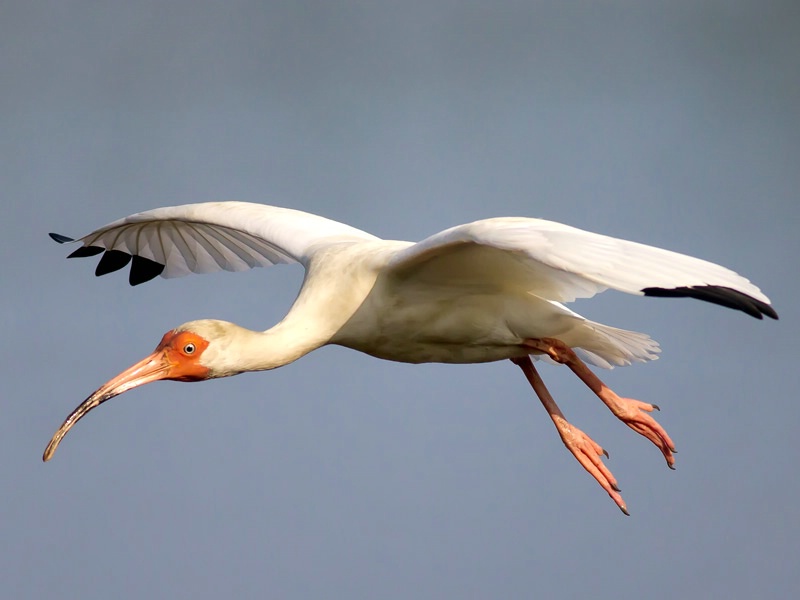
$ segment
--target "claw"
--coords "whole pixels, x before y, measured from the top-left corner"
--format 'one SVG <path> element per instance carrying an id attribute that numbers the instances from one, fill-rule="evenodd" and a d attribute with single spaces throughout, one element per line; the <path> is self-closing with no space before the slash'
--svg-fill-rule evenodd
<path id="1" fill-rule="evenodd" d="M 605 450 L 606 449 L 601 448 L 603 454 L 605 455 L 606 459 L 610 459 L 609 453 Z"/>
<path id="2" fill-rule="evenodd" d="M 601 459 L 603 455 L 607 456 L 607 452 L 582 431 L 570 424 L 562 418 L 554 419 L 558 431 L 566 447 L 586 470 L 608 494 L 619 508 L 627 514 L 626 505 L 620 494 L 620 489 L 613 475 Z"/>
<path id="3" fill-rule="evenodd" d="M 655 410 L 660 412 L 661 411 L 660 407 L 656 404 L 651 404 L 652 408 Z"/>
<path id="4" fill-rule="evenodd" d="M 664 429 L 652 416 L 648 414 L 650 410 L 661 410 L 656 404 L 648 404 L 635 400 L 620 397 L 608 388 L 603 388 L 601 397 L 609 406 L 617 417 L 635 431 L 649 440 L 660 449 L 670 468 L 675 468 L 670 464 L 675 461 L 672 455 L 674 444 Z"/>
<path id="5" fill-rule="evenodd" d="M 619 506 L 620 509 L 626 516 L 630 516 L 630 514 L 627 509 L 627 507 L 623 505 L 624 506 Z"/>

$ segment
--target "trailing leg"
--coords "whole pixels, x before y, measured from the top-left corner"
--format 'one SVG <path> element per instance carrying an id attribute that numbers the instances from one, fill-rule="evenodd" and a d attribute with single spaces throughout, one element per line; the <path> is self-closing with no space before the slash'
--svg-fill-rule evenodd
<path id="1" fill-rule="evenodd" d="M 602 461 L 600 457 L 604 454 L 608 458 L 608 453 L 585 433 L 568 422 L 552 397 L 529 357 L 525 356 L 521 358 L 511 358 L 512 362 L 520 367 L 550 416 L 564 444 L 580 463 L 597 481 L 625 514 L 629 514 L 625 503 L 620 494 L 620 490 L 614 477 Z"/>

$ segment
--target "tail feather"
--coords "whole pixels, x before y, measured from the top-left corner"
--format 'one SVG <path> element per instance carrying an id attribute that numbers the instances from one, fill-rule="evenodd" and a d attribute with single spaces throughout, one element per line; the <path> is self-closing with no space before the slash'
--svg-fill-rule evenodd
<path id="1" fill-rule="evenodd" d="M 604 325 L 587 320 L 583 323 L 585 328 L 582 337 L 573 347 L 577 355 L 587 362 L 596 366 L 609 369 L 618 366 L 628 365 L 634 362 L 644 362 L 657 359 L 660 348 L 657 342 L 646 334 L 625 330 Z"/>

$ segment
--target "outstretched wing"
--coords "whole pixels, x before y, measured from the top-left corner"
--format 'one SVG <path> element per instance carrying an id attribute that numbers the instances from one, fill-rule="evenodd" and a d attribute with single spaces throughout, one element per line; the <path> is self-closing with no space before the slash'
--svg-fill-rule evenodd
<path id="1" fill-rule="evenodd" d="M 583 297 L 590 297 L 608 288 L 639 295 L 670 297 L 692 297 L 743 311 L 761 320 L 762 315 L 778 318 L 768 298 L 747 279 L 724 267 L 679 253 L 589 232 L 546 220 L 523 218 L 493 218 L 455 227 L 434 235 L 398 253 L 388 265 L 396 280 L 430 286 L 450 285 L 478 289 L 483 286 L 521 289 L 548 300 L 567 302 Z"/>
<path id="2" fill-rule="evenodd" d="M 315 249 L 338 241 L 379 239 L 370 234 L 341 223 L 301 211 L 245 202 L 212 202 L 160 208 L 135 214 L 109 224 L 77 240 L 58 234 L 49 234 L 54 240 L 61 243 L 79 241 L 83 244 L 68 257 L 87 257 L 103 253 L 96 270 L 98 276 L 123 268 L 131 261 L 130 285 L 143 283 L 160 275 L 167 278 L 184 276 L 190 273 L 208 273 L 222 270 L 239 271 L 281 263 L 299 262 L 305 265 Z"/>

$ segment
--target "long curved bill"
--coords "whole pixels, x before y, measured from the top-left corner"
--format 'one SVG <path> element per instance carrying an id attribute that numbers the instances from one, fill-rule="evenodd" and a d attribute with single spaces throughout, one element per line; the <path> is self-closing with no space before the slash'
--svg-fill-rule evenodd
<path id="1" fill-rule="evenodd" d="M 43 462 L 51 459 L 62 439 L 73 426 L 85 415 L 94 408 L 106 401 L 129 390 L 147 383 L 167 378 L 172 365 L 170 364 L 164 351 L 158 349 L 149 356 L 132 366 L 109 381 L 84 400 L 66 419 L 59 429 L 57 430 L 43 453 Z"/>

